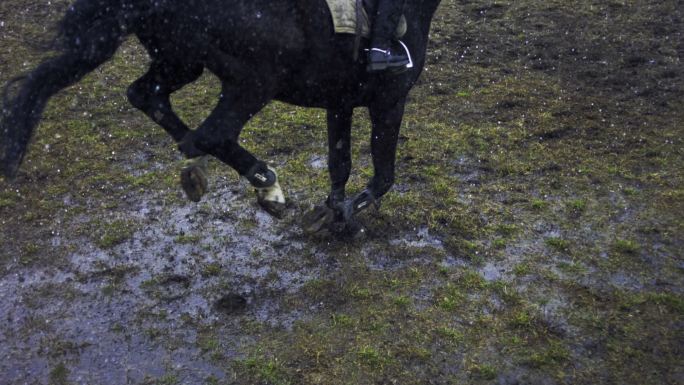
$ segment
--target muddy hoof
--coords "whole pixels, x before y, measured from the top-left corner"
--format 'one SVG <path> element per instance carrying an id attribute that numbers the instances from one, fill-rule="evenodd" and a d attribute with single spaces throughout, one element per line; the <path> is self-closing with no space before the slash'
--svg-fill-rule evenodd
<path id="1" fill-rule="evenodd" d="M 257 201 L 260 206 L 267 212 L 271 215 L 279 219 L 283 218 L 286 208 L 286 204 L 284 203 L 277 202 L 258 199 Z"/>
<path id="2" fill-rule="evenodd" d="M 334 211 L 325 205 L 315 207 L 305 215 L 302 220 L 302 228 L 305 233 L 312 234 L 316 233 L 324 229 L 327 229 L 334 221 Z"/>
<path id="3" fill-rule="evenodd" d="M 216 309 L 227 314 L 232 314 L 244 310 L 246 307 L 247 301 L 243 296 L 233 293 L 229 294 L 225 295 L 217 300 L 214 305 Z"/>
<path id="4" fill-rule="evenodd" d="M 206 193 L 208 186 L 208 182 L 205 171 L 199 165 L 192 165 L 184 168 L 181 172 L 181 185 L 189 200 L 195 202 L 199 202 L 204 194 Z"/>

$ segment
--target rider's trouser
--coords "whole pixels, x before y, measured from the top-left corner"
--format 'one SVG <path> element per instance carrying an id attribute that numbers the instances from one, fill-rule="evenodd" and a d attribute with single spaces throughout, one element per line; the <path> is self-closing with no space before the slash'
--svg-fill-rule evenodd
<path id="1" fill-rule="evenodd" d="M 400 19 L 402 14 L 405 0 L 376 0 L 375 9 L 371 11 L 372 19 L 372 32 L 371 45 L 374 47 L 388 47 L 395 34 Z"/>

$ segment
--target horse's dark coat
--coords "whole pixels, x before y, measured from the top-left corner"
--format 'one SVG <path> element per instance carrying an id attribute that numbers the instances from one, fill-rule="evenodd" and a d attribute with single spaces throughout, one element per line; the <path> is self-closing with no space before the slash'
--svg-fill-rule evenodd
<path id="1" fill-rule="evenodd" d="M 191 157 L 204 153 L 212 154 L 244 175 L 263 164 L 239 145 L 238 137 L 244 124 L 271 100 L 276 99 L 302 106 L 326 108 L 328 115 L 329 147 L 329 165 L 332 187 L 329 203 L 331 207 L 342 207 L 345 200 L 344 187 L 351 171 L 350 130 L 353 107 L 364 106 L 369 108 L 372 124 L 371 148 L 375 172 L 367 190 L 372 198 L 379 198 L 393 185 L 396 145 L 407 94 L 423 69 L 430 22 L 440 0 L 406 0 L 408 31 L 404 39 L 414 56 L 415 68 L 398 76 L 386 73 L 371 75 L 365 71 L 365 63 L 352 61 L 353 35 L 334 35 L 329 12 L 323 0 L 76 0 L 60 23 L 60 55 L 42 63 L 23 80 L 17 94 L 5 102 L 1 123 L 0 168 L 7 177 L 15 177 L 33 131 L 49 98 L 60 90 L 76 82 L 111 57 L 128 34 L 136 34 L 153 60 L 148 72 L 129 87 L 129 101 L 168 131 L 186 155 Z M 197 130 L 189 130 L 173 111 L 169 99 L 170 94 L 198 78 L 206 67 L 222 81 L 222 92 L 216 108 Z"/>

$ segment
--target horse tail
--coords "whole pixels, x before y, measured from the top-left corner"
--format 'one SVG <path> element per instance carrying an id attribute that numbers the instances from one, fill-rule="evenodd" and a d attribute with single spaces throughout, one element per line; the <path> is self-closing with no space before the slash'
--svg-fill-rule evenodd
<path id="1" fill-rule="evenodd" d="M 4 88 L 2 114 L 0 118 L 0 172 L 8 179 L 14 178 L 23 159 L 34 130 L 40 119 L 49 98 L 61 90 L 73 84 L 111 58 L 127 35 L 134 20 L 133 13 L 122 0 L 77 0 L 70 8 L 60 23 L 55 48 L 59 54 L 46 60 L 29 73 L 10 80 Z"/>
<path id="2" fill-rule="evenodd" d="M 3 88 L 2 97 L 3 106 L 4 105 L 8 105 L 10 100 L 10 96 L 9 95 L 11 87 L 16 83 L 20 82 L 26 79 L 27 75 L 20 75 L 11 79 L 7 82 Z"/>

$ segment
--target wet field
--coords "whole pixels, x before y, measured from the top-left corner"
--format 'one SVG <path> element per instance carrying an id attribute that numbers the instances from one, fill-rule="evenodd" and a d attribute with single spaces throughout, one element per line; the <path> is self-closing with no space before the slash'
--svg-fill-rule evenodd
<path id="1" fill-rule="evenodd" d="M 274 103 L 257 115 L 243 131 L 244 145 L 278 169 L 290 204 L 286 216 L 278 221 L 259 210 L 253 190 L 228 168 L 212 160 L 209 194 L 199 203 L 186 201 L 177 181 L 182 162 L 170 138 L 125 100 L 126 87 L 144 72 L 148 59 L 135 39 L 129 39 L 112 60 L 50 102 L 16 182 L 0 182 L 0 384 L 678 384 L 684 382 L 684 148 L 683 144 L 684 100 L 684 4 L 680 1 L 443 1 L 434 19 L 427 66 L 407 108 L 397 159 L 397 183 L 378 209 L 360 215 L 365 232 L 353 240 L 304 235 L 297 224 L 304 212 L 325 199 L 327 188 L 325 112 Z M 0 79 L 2 83 L 32 68 L 51 52 L 42 48 L 68 1 L 3 0 L 0 4 Z M 207 75 L 174 96 L 174 106 L 195 127 L 215 104 L 219 89 L 215 78 Z M 350 191 L 360 191 L 370 174 L 368 113 L 358 110 L 354 125 L 354 163 Z"/>

